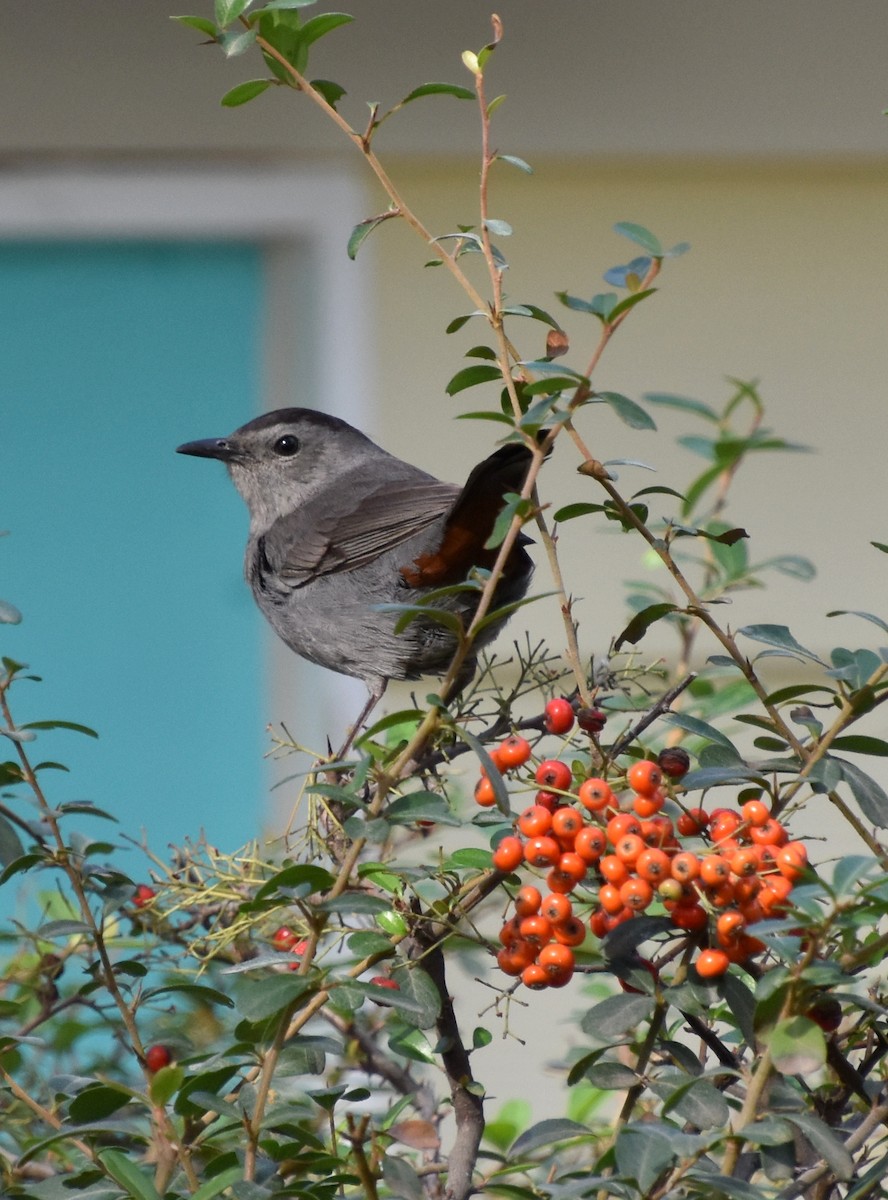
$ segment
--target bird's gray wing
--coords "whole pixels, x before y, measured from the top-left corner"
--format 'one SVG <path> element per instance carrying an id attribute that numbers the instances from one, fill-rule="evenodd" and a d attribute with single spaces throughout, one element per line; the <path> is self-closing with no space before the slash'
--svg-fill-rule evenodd
<path id="1" fill-rule="evenodd" d="M 408 540 L 446 515 L 460 493 L 459 487 L 421 475 L 412 479 L 388 481 L 370 492 L 356 492 L 346 486 L 309 503 L 275 522 L 260 541 L 260 553 L 280 579 L 292 588 L 302 587 L 320 575 L 357 570 Z"/>

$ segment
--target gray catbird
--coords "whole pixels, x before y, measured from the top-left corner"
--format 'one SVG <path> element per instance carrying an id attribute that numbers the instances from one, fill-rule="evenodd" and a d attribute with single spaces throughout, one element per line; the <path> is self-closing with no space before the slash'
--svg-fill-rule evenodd
<path id="1" fill-rule="evenodd" d="M 443 482 L 386 452 L 345 421 L 310 409 L 288 408 L 261 415 L 225 438 L 190 442 L 178 447 L 178 453 L 223 460 L 251 513 L 244 571 L 260 608 L 282 640 L 298 654 L 332 670 L 363 679 L 370 692 L 369 712 L 389 681 L 445 671 L 457 646 L 454 634 L 438 621 L 419 618 L 396 634 L 397 615 L 378 606 L 416 603 L 435 589 L 463 582 L 472 567 L 491 568 L 498 552 L 485 548 L 506 493 L 522 489 L 531 457 L 524 445 L 507 444 L 475 467 L 463 488 Z M 521 535 L 510 555 L 494 599 L 495 606 L 507 605 L 525 595 L 533 568 Z M 435 607 L 459 614 L 467 626 L 477 606 L 478 592 L 464 589 L 434 600 Z M 501 622 L 485 627 L 474 646 L 490 641 Z"/>

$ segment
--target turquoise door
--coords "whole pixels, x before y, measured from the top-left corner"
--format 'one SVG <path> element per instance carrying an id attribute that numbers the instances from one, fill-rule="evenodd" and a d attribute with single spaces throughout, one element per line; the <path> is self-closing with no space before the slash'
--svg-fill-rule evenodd
<path id="1" fill-rule="evenodd" d="M 181 441 L 226 433 L 259 411 L 260 332 L 263 291 L 262 252 L 258 246 L 238 243 L 86 243 L 0 245 L 0 531 L 0 595 L 23 612 L 20 626 L 0 625 L 0 653 L 28 663 L 42 684 L 20 683 L 11 695 L 18 722 L 62 717 L 97 729 L 97 742 L 71 732 L 45 733 L 31 746 L 36 760 L 66 763 L 71 773 L 47 772 L 44 779 L 53 803 L 87 798 L 120 818 L 119 831 L 140 835 L 165 859 L 168 844 L 205 833 L 212 844 L 231 850 L 259 832 L 264 802 L 260 622 L 240 573 L 247 514 L 220 470 L 173 453 Z M 136 874 L 147 865 L 135 849 L 125 863 Z M 107 838 L 109 827 L 91 818 L 86 832 Z"/>

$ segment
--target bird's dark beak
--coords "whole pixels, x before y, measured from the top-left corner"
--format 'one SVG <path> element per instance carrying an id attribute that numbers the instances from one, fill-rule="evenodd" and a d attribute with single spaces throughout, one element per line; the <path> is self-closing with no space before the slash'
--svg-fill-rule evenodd
<path id="1" fill-rule="evenodd" d="M 178 446 L 176 452 L 191 456 L 217 459 L 224 462 L 230 461 L 234 457 L 235 451 L 228 439 L 204 439 L 186 443 Z"/>

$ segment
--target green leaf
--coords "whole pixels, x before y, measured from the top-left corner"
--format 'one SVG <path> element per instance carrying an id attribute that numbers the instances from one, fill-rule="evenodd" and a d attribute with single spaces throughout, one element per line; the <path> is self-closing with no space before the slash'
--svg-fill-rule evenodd
<path id="1" fill-rule="evenodd" d="M 509 1155 L 511 1159 L 520 1158 L 542 1148 L 550 1148 L 559 1143 L 579 1137 L 590 1137 L 590 1131 L 588 1127 L 577 1122 L 563 1118 L 543 1120 L 532 1126 L 519 1136 L 510 1148 Z"/>
<path id="2" fill-rule="evenodd" d="M 458 99 L 469 100 L 475 100 L 475 92 L 462 86 L 446 83 L 428 83 L 413 89 L 399 104 L 404 105 L 422 97 L 439 94 L 449 95 Z"/>
<path id="3" fill-rule="evenodd" d="M 20 727 L 27 730 L 50 730 L 65 729 L 81 733 L 94 738 L 98 738 L 98 733 L 94 730 L 87 726 L 72 722 L 63 720 L 42 720 L 29 723 Z"/>
<path id="4" fill-rule="evenodd" d="M 585 1073 L 585 1077 L 593 1086 L 602 1090 L 625 1090 L 637 1084 L 640 1078 L 636 1072 L 624 1064 L 612 1061 L 599 1061 L 591 1066 Z"/>
<path id="5" fill-rule="evenodd" d="M 257 31 L 253 28 L 247 29 L 238 29 L 223 33 L 218 41 L 226 57 L 231 58 L 236 57 L 246 52 L 256 41 Z"/>
<path id="6" fill-rule="evenodd" d="M 143 1000 L 173 993 L 186 995 L 198 1001 L 202 1004 L 215 1005 L 220 1005 L 227 1008 L 234 1008 L 234 1002 L 228 994 L 209 986 L 192 983 L 172 983 L 163 985 L 144 991 Z"/>
<path id="7" fill-rule="evenodd" d="M 419 821 L 433 821 L 438 824 L 459 827 L 462 823 L 460 818 L 454 814 L 445 800 L 439 795 L 425 790 L 398 797 L 387 806 L 383 817 L 392 824 L 412 824 Z"/>
<path id="8" fill-rule="evenodd" d="M 624 1177 L 635 1180 L 641 1193 L 648 1195 L 659 1177 L 674 1161 L 676 1154 L 668 1138 L 655 1128 L 629 1125 L 621 1129 L 618 1135 L 615 1148 L 616 1159 L 619 1172 Z"/>
<path id="9" fill-rule="evenodd" d="M 795 1126 L 819 1156 L 823 1158 L 838 1179 L 845 1181 L 854 1179 L 855 1169 L 853 1159 L 836 1133 L 812 1113 L 788 1111 L 781 1113 L 782 1118 Z"/>
<path id="10" fill-rule="evenodd" d="M 701 1129 L 714 1129 L 726 1125 L 730 1115 L 730 1109 L 722 1093 L 707 1080 L 688 1077 L 680 1073 L 663 1074 L 651 1084 L 652 1089 L 664 1102 L 662 1112 L 664 1117 L 673 1109 L 684 1120 Z"/>
<path id="11" fill-rule="evenodd" d="M 346 93 L 346 89 L 341 85 L 334 81 L 323 79 L 315 79 L 310 81 L 311 88 L 323 96 L 329 105 L 334 109 L 338 103 Z"/>
<path id="12" fill-rule="evenodd" d="M 388 1194 L 401 1200 L 422 1200 L 425 1195 L 422 1180 L 411 1165 L 403 1158 L 387 1153 L 384 1157 L 382 1163 L 382 1173 Z"/>
<path id="13" fill-rule="evenodd" d="M 105 1168 L 115 1181 L 122 1186 L 133 1200 L 163 1200 L 152 1183 L 153 1170 L 142 1168 L 135 1163 L 130 1154 L 114 1149 L 109 1149 L 100 1152 L 98 1156 Z"/>
<path id="14" fill-rule="evenodd" d="M 441 998 L 435 983 L 427 972 L 419 967 L 396 966 L 392 972 L 392 976 L 400 985 L 400 992 L 396 993 L 405 1003 L 408 999 L 412 1002 L 412 1008 L 401 1013 L 406 1023 L 418 1029 L 430 1029 L 435 1025 L 441 1009 Z"/>
<path id="15" fill-rule="evenodd" d="M 867 735 L 854 734 L 835 737 L 831 745 L 831 749 L 876 756 L 888 756 L 888 742 L 882 739 Z"/>
<path id="16" fill-rule="evenodd" d="M 227 1168 L 204 1182 L 196 1191 L 190 1194 L 189 1200 L 211 1200 L 243 1178 L 243 1168 L 239 1165 Z M 310 0 L 311 4 L 317 0 Z"/>
<path id="17" fill-rule="evenodd" d="M 826 1060 L 826 1042 L 823 1030 L 812 1019 L 797 1015 L 780 1020 L 770 1033 L 768 1043 L 776 1069 L 783 1074 L 807 1076 L 822 1068 Z"/>
<path id="18" fill-rule="evenodd" d="M 218 24 L 224 27 L 238 18 L 248 7 L 250 0 L 214 0 L 215 17 Z"/>
<path id="19" fill-rule="evenodd" d="M 606 392 L 596 392 L 591 402 L 603 401 L 609 405 L 620 419 L 631 428 L 637 429 L 656 430 L 656 425 L 648 413 L 638 404 L 622 394 L 608 391 Z"/>
<path id="20" fill-rule="evenodd" d="M 234 999 L 241 1014 L 252 1022 L 261 1021 L 281 1011 L 315 989 L 317 985 L 315 978 L 288 973 L 269 977 L 240 979 L 236 985 Z"/>
<path id="21" fill-rule="evenodd" d="M 627 1035 L 637 1033 L 638 1027 L 649 1018 L 653 1010 L 655 1001 L 652 997 L 644 995 L 621 994 L 609 997 L 595 1005 L 585 1013 L 581 1021 L 581 1030 L 593 1038 L 597 1044 L 624 1041 Z"/>
<path id="22" fill-rule="evenodd" d="M 132 1094 L 127 1090 L 102 1083 L 94 1083 L 83 1088 L 71 1102 L 69 1106 L 70 1117 L 79 1124 L 101 1121 L 132 1101 Z"/>
<path id="23" fill-rule="evenodd" d="M 9 866 L 24 855 L 24 848 L 15 829 L 5 817 L 0 814 L 0 864 L 5 868 Z"/>
<path id="24" fill-rule="evenodd" d="M 264 92 L 272 85 L 268 79 L 257 79 L 245 82 L 233 88 L 224 95 L 220 102 L 223 107 L 236 107 L 248 102 Z"/>
<path id="25" fill-rule="evenodd" d="M 773 624 L 753 624 L 739 629 L 738 633 L 757 641 L 775 647 L 791 656 L 801 656 L 822 666 L 826 665 L 818 656 L 804 647 L 795 639 L 786 626 Z"/>
<path id="26" fill-rule="evenodd" d="M 205 18 L 196 16 L 186 16 L 176 15 L 169 18 L 188 27 L 193 28 L 203 33 L 214 40 L 216 39 L 218 32 L 216 25 L 211 21 Z"/>
<path id="27" fill-rule="evenodd" d="M 485 228 L 493 235 L 499 237 L 504 237 L 511 236 L 513 232 L 512 226 L 507 221 L 492 218 L 488 218 L 485 223 Z"/>
<path id="28" fill-rule="evenodd" d="M 663 719 L 668 725 L 676 727 L 710 742 L 714 742 L 730 748 L 739 760 L 739 753 L 728 738 L 720 731 L 710 724 L 687 714 L 679 713 L 667 713 Z"/>
<path id="29" fill-rule="evenodd" d="M 615 640 L 614 650 L 619 651 L 622 645 L 627 642 L 634 645 L 640 641 L 651 625 L 672 613 L 680 611 L 677 605 L 670 603 L 657 603 L 647 607 L 636 614 Z"/>
<path id="30" fill-rule="evenodd" d="M 499 154 L 495 156 L 497 161 L 502 161 L 515 167 L 527 174 L 533 174 L 533 169 L 523 158 L 508 154 Z"/>
<path id="31" fill-rule="evenodd" d="M 201 1117 L 206 1110 L 215 1111 L 214 1107 L 218 1100 L 218 1096 L 227 1086 L 232 1077 L 239 1071 L 238 1063 L 230 1062 L 221 1067 L 200 1072 L 185 1079 L 180 1088 L 174 1104 L 174 1111 L 182 1116 Z M 198 1097 L 207 1096 L 211 1097 L 208 1104 Z"/>
<path id="32" fill-rule="evenodd" d="M 157 1071 L 153 1076 L 150 1083 L 149 1094 L 151 1100 L 155 1107 L 165 1107 L 178 1091 L 186 1077 L 183 1068 L 176 1066 L 166 1066 Z"/>
<path id="33" fill-rule="evenodd" d="M 283 890 L 289 898 L 296 894 L 299 899 L 328 890 L 334 882 L 333 876 L 323 868 L 311 863 L 297 863 L 288 866 L 279 871 L 256 892 L 254 900 L 261 901 Z"/>
<path id="34" fill-rule="evenodd" d="M 888 828 L 888 796 L 879 784 L 855 765 L 845 760 L 829 755 L 829 761 L 840 766 L 842 775 L 866 818 L 879 828 Z"/>
<path id="35" fill-rule="evenodd" d="M 855 615 L 875 624 L 884 632 L 888 633 L 888 623 L 879 617 L 867 612 L 858 610 L 832 610 L 826 614 L 829 618 L 844 615 Z"/>
<path id="36" fill-rule="evenodd" d="M 389 211 L 359 222 L 353 229 L 347 243 L 347 254 L 350 260 L 354 260 L 362 244 L 377 227 L 386 221 L 397 215 L 394 211 Z"/>
<path id="37" fill-rule="evenodd" d="M 462 369 L 455 374 L 445 389 L 448 395 L 453 396 L 466 389 L 487 382 L 497 381 L 502 382 L 502 375 L 498 367 L 486 364 L 477 364 Z"/>
<path id="38" fill-rule="evenodd" d="M 353 21 L 354 17 L 348 14 L 334 12 L 320 14 L 311 18 L 300 27 L 299 34 L 300 39 L 304 45 L 309 45 L 336 29 Z"/>
<path id="39" fill-rule="evenodd" d="M 554 513 L 554 521 L 562 523 L 575 518 L 593 513 L 605 511 L 603 504 L 585 503 L 575 503 L 563 507 Z"/>
<path id="40" fill-rule="evenodd" d="M 653 393 L 644 393 L 644 399 L 650 403 L 690 413 L 717 424 L 720 420 L 720 416 L 711 406 L 694 399 L 667 393 Z"/>
<path id="41" fill-rule="evenodd" d="M 665 255 L 660 242 L 651 232 L 641 225 L 629 222 L 618 222 L 613 226 L 614 231 L 640 246 L 654 258 L 661 258 Z"/>
<path id="42" fill-rule="evenodd" d="M 619 302 L 609 313 L 609 321 L 613 321 L 625 312 L 629 310 L 648 297 L 656 292 L 657 288 L 648 288 L 631 294 Z"/>

